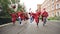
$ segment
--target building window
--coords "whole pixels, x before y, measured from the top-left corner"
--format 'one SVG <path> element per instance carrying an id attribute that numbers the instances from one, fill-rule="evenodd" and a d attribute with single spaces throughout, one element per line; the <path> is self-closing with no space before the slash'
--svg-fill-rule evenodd
<path id="1" fill-rule="evenodd" d="M 59 6 L 59 4 L 56 5 Z"/>
<path id="2" fill-rule="evenodd" d="M 54 10 L 54 5 L 52 5 L 52 10 Z"/>
<path id="3" fill-rule="evenodd" d="M 58 17 L 59 16 L 59 12 L 57 12 Z"/>
<path id="4" fill-rule="evenodd" d="M 54 0 L 52 0 L 52 3 L 54 3 Z"/>
<path id="5" fill-rule="evenodd" d="M 60 14 L 58 10 L 56 13 L 56 16 L 60 16 Z"/>
<path id="6" fill-rule="evenodd" d="M 52 13 L 53 18 L 54 17 L 54 13 Z"/>
<path id="7" fill-rule="evenodd" d="M 60 8 L 60 4 L 57 4 L 56 7 L 56 9 L 59 9 Z"/>

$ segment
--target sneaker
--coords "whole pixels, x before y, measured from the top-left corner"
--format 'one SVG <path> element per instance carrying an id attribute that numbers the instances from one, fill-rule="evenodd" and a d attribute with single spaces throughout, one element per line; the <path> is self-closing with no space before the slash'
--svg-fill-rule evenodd
<path id="1" fill-rule="evenodd" d="M 38 27 L 38 22 L 37 25 Z"/>

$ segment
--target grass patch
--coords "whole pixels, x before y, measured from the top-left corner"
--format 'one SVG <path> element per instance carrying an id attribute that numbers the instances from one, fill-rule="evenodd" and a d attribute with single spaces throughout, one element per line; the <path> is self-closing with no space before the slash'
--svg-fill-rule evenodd
<path id="1" fill-rule="evenodd" d="M 60 16 L 58 17 L 51 17 L 47 19 L 49 20 L 60 20 Z"/>

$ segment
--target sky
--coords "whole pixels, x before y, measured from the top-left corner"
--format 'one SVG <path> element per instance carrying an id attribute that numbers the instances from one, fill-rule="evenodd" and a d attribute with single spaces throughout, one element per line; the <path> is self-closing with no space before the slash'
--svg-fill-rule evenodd
<path id="1" fill-rule="evenodd" d="M 20 3 L 24 3 L 25 7 L 26 7 L 26 11 L 29 12 L 30 12 L 29 9 L 30 7 L 32 10 L 32 12 L 35 12 L 37 8 L 37 4 L 41 4 L 45 1 L 43 0 L 20 0 Z"/>

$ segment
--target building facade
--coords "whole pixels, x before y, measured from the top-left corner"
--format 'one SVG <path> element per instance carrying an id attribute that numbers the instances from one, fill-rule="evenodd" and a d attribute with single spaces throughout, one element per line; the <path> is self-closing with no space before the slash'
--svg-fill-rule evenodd
<path id="1" fill-rule="evenodd" d="M 41 6 L 41 9 L 46 8 L 47 13 L 48 11 L 49 17 L 60 16 L 60 0 L 45 0 Z"/>
<path id="2" fill-rule="evenodd" d="M 40 10 L 41 10 L 41 4 L 37 4 L 37 9 Z"/>

